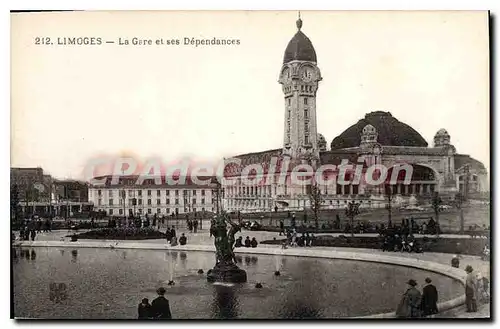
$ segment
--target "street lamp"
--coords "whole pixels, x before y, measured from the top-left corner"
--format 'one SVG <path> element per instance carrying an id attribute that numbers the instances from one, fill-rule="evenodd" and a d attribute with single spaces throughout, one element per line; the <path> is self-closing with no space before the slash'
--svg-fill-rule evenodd
<path id="1" fill-rule="evenodd" d="M 459 210 L 460 214 L 460 234 L 464 235 L 464 222 L 463 209 L 463 205 L 466 200 L 464 195 L 460 192 L 455 195 L 455 202 L 454 202 L 457 209 Z"/>
<path id="2" fill-rule="evenodd" d="M 434 192 L 433 194 L 432 201 L 432 207 L 434 211 L 436 218 L 437 229 L 436 230 L 436 234 L 439 238 L 440 229 L 439 218 L 439 213 L 441 210 L 442 199 L 440 197 L 438 192 Z"/>
<path id="3" fill-rule="evenodd" d="M 387 197 L 387 202 L 386 206 L 385 206 L 388 211 L 388 227 L 392 227 L 392 199 L 393 201 L 392 187 L 390 184 L 386 184 L 385 187 L 385 194 Z"/>
<path id="4" fill-rule="evenodd" d="M 219 215 L 220 211 L 220 205 L 221 189 L 220 184 L 221 183 L 217 182 L 215 184 L 215 189 L 214 189 L 211 191 L 215 194 L 216 210 L 216 214 Z"/>
<path id="5" fill-rule="evenodd" d="M 137 201 L 135 193 L 136 192 L 134 189 L 132 203 L 134 211 L 133 209 L 133 216 L 135 219 L 136 215 L 136 209 Z"/>
<path id="6" fill-rule="evenodd" d="M 123 215 L 125 219 L 126 217 L 126 207 L 125 203 L 126 197 L 126 192 L 124 188 L 121 192 L 121 196 L 123 204 Z"/>

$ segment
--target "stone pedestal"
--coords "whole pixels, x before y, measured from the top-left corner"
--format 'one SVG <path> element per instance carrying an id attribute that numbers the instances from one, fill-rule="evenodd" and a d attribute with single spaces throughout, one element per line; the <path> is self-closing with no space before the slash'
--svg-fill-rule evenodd
<path id="1" fill-rule="evenodd" d="M 241 283 L 245 283 L 247 280 L 247 276 L 246 272 L 233 263 L 219 263 L 212 269 L 207 272 L 207 282 L 220 282 Z"/>

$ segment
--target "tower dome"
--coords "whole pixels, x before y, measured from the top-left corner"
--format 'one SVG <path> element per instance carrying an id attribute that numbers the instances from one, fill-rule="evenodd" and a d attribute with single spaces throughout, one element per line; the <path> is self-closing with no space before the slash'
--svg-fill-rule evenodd
<path id="1" fill-rule="evenodd" d="M 446 130 L 442 128 L 443 129 L 438 130 L 434 137 L 434 147 L 439 147 L 447 145 L 451 144 L 450 143 L 450 136 Z"/>
<path id="2" fill-rule="evenodd" d="M 317 61 L 316 53 L 311 41 L 301 30 L 302 26 L 302 21 L 299 16 L 299 18 L 296 23 L 298 31 L 289 42 L 286 48 L 284 55 L 283 64 L 285 64 L 295 60 L 306 61 L 310 61 L 316 63 Z"/>
<path id="3" fill-rule="evenodd" d="M 378 136 L 376 128 L 372 125 L 370 124 L 366 124 L 362 130 L 361 136 L 361 140 L 360 144 L 361 146 L 369 144 L 375 143 L 377 142 L 377 138 Z"/>
<path id="4" fill-rule="evenodd" d="M 368 124 L 363 128 L 362 133 L 364 135 L 374 133 L 376 133 L 376 130 L 374 126 L 370 124 Z"/>
<path id="5" fill-rule="evenodd" d="M 318 146 L 318 150 L 321 151 L 327 151 L 327 142 L 325 138 L 322 134 L 318 133 L 317 142 Z"/>

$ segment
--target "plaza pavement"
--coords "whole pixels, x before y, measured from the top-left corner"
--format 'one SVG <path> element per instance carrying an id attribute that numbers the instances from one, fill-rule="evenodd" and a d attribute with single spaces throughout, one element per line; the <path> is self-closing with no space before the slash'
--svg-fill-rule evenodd
<path id="1" fill-rule="evenodd" d="M 70 238 L 66 237 L 74 231 L 60 230 L 47 233 L 41 233 L 37 234 L 35 242 L 22 242 L 16 241 L 16 244 L 24 246 L 42 247 L 46 246 L 75 247 L 111 247 L 115 245 L 120 245 L 127 248 L 150 249 L 166 249 L 166 239 L 138 240 L 102 240 L 96 239 L 89 240 L 81 239 L 76 242 L 70 242 Z M 315 253 L 322 254 L 326 251 L 330 250 L 351 252 L 358 253 L 378 255 L 382 257 L 387 256 L 393 256 L 409 258 L 421 261 L 427 261 L 451 266 L 452 254 L 438 253 L 426 253 L 418 254 L 402 252 L 384 252 L 380 250 L 373 249 L 351 248 L 316 247 L 307 248 L 299 247 L 291 248 L 284 250 L 279 245 L 259 244 L 258 248 L 253 248 L 249 251 L 268 253 L 272 248 L 282 255 L 287 255 L 288 251 L 301 250 L 307 251 L 307 255 L 313 257 Z M 184 232 L 188 240 L 187 246 L 181 246 L 189 249 L 210 251 L 214 249 L 213 244 L 213 238 L 211 238 L 207 230 L 203 230 L 196 233 L 190 233 L 179 229 L 176 236 L 180 236 Z M 466 313 L 464 305 L 451 309 L 442 313 L 437 317 L 468 318 L 486 318 L 490 317 L 490 304 L 480 305 L 478 312 L 474 313 Z M 477 256 L 460 255 L 460 268 L 465 270 L 465 266 L 470 265 L 484 276 L 490 279 L 490 263 L 482 260 Z M 271 240 L 274 238 L 279 239 L 284 238 L 276 232 L 252 231 L 245 230 L 240 234 L 245 238 L 246 236 L 255 237 L 258 241 Z M 464 237 L 451 235 L 441 235 L 444 237 L 455 238 Z M 316 235 L 326 235 L 337 236 L 342 234 L 329 233 Z M 240 248 L 238 252 L 244 252 L 247 248 Z M 167 249 L 175 250 L 174 246 Z M 364 237 L 370 234 L 363 234 Z M 79 233 L 86 231 L 80 230 Z"/>

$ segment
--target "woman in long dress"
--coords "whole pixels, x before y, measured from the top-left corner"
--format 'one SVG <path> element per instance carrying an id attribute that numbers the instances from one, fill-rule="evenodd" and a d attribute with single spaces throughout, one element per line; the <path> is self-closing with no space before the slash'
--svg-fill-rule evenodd
<path id="1" fill-rule="evenodd" d="M 411 279 L 406 283 L 410 286 L 403 295 L 401 300 L 396 311 L 396 317 L 401 318 L 416 318 L 421 317 L 421 302 L 422 296 L 420 291 L 416 287 L 417 284 L 415 280 Z"/>

